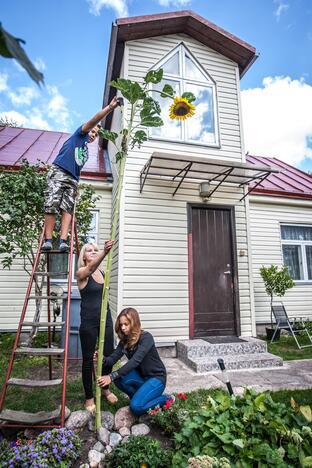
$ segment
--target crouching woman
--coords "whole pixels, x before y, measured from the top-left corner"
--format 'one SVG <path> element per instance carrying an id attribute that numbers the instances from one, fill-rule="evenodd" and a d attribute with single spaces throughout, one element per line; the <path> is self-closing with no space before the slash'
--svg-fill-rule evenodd
<path id="1" fill-rule="evenodd" d="M 108 357 L 104 358 L 105 367 L 112 367 L 124 354 L 129 361 L 109 375 L 105 375 L 98 378 L 98 383 L 102 388 L 108 385 L 112 382 L 121 390 L 129 396 L 130 400 L 130 407 L 133 413 L 139 416 L 158 405 L 163 406 L 168 399 L 172 399 L 173 397 L 163 394 L 166 384 L 166 369 L 158 354 L 153 337 L 149 332 L 142 330 L 139 315 L 136 309 L 130 307 L 122 310 L 118 316 L 115 325 L 115 330 L 120 340 L 119 344 L 113 353 Z"/>

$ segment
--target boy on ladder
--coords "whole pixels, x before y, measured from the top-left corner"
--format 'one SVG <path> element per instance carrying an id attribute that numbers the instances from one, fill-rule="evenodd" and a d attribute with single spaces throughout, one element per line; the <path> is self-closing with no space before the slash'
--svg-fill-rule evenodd
<path id="1" fill-rule="evenodd" d="M 120 102 L 115 96 L 108 106 L 99 111 L 88 121 L 81 126 L 65 141 L 51 167 L 47 175 L 47 180 L 45 192 L 45 241 L 41 250 L 48 251 L 52 249 L 52 237 L 56 219 L 56 215 L 61 209 L 61 229 L 60 234 L 59 249 L 64 252 L 68 251 L 69 247 L 67 240 L 69 228 L 74 207 L 80 173 L 82 168 L 88 159 L 88 143 L 92 143 L 96 138 L 101 127 L 99 124 L 102 119 L 119 105 Z"/>

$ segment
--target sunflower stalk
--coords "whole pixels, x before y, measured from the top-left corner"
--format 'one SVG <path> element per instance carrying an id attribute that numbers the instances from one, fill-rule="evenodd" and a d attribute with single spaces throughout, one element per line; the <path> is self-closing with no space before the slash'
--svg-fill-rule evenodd
<path id="1" fill-rule="evenodd" d="M 136 82 L 121 78 L 109 83 L 118 90 L 123 97 L 131 106 L 130 116 L 129 120 L 122 119 L 127 125 L 117 133 L 104 129 L 100 129 L 99 135 L 113 143 L 117 150 L 116 155 L 116 163 L 118 163 L 118 184 L 116 196 L 116 201 L 113 214 L 110 240 L 115 241 L 117 230 L 122 192 L 126 160 L 129 148 L 140 147 L 148 138 L 147 133 L 143 130 L 133 131 L 138 127 L 158 127 L 164 124 L 160 117 L 161 111 L 160 103 L 147 94 L 151 91 L 159 91 L 154 89 L 148 89 L 150 85 L 160 83 L 163 76 L 163 69 L 149 71 L 145 77 L 142 85 Z M 97 378 L 102 375 L 102 366 L 104 354 L 105 333 L 111 273 L 111 269 L 113 254 L 115 247 L 115 243 L 107 256 L 107 260 L 102 299 L 99 339 L 98 347 Z M 96 384 L 96 430 L 101 427 L 101 388 Z M 166 97 L 174 99 L 174 92 L 170 85 L 166 84 L 160 93 L 162 97 Z M 139 123 L 134 124 L 138 118 Z"/>

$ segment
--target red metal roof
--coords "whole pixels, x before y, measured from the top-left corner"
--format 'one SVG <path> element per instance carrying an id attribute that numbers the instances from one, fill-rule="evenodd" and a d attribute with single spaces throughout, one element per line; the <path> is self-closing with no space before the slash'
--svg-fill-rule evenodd
<path id="1" fill-rule="evenodd" d="M 248 154 L 246 158 L 247 162 L 257 165 L 259 164 L 269 166 L 276 168 L 281 172 L 277 173 L 273 173 L 253 190 L 251 194 L 257 194 L 273 196 L 278 196 L 294 198 L 299 198 L 312 199 L 312 176 L 290 165 L 275 158 L 267 157 L 253 156 Z"/>
<path id="2" fill-rule="evenodd" d="M 26 158 L 30 164 L 35 164 L 39 160 L 47 164 L 51 164 L 54 160 L 63 144 L 71 134 L 61 132 L 13 127 L 0 127 L 0 166 L 5 166 L 13 170 L 18 169 L 22 159 Z M 85 179 L 105 179 L 112 174 L 106 171 L 104 154 L 103 150 L 98 147 L 97 141 L 89 144 L 89 158 L 82 171 L 81 177 Z"/>

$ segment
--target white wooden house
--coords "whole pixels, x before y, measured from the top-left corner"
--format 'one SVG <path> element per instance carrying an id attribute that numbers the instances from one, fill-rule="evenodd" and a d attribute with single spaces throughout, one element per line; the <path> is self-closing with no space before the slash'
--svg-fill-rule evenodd
<path id="1" fill-rule="evenodd" d="M 158 344 L 172 345 L 179 339 L 213 336 L 256 336 L 256 324 L 270 321 L 268 303 L 258 272 L 261 264 L 282 263 L 294 250 L 285 248 L 288 239 L 282 236 L 306 236 L 306 240 L 294 239 L 303 257 L 298 284 L 285 298 L 293 314 L 312 316 L 311 237 L 312 215 L 312 194 L 311 177 L 302 175 L 301 199 L 298 191 L 293 198 L 267 188 L 277 171 L 286 170 L 270 159 L 245 157 L 240 99 L 240 79 L 258 55 L 253 47 L 190 11 L 186 11 L 116 20 L 112 28 L 104 97 L 105 105 L 116 92 L 109 84 L 112 79 L 122 77 L 141 82 L 149 69 L 164 68 L 164 82 L 169 82 L 179 94 L 190 90 L 197 96 L 195 117 L 181 124 L 168 120 L 169 101 L 161 101 L 165 126 L 149 131 L 149 140 L 138 150 L 130 151 L 127 159 L 118 230 L 119 236 L 113 264 L 110 304 L 115 315 L 126 306 L 136 307 L 140 313 L 144 327 L 152 332 Z M 104 141 L 87 163 L 82 180 L 88 179 L 102 196 L 94 215 L 93 235 L 100 245 L 109 234 L 111 206 L 114 206 L 117 177 L 113 146 Z M 28 278 L 21 270 L 21 262 L 17 262 L 12 271 L 0 270 L 0 330 L 16 329 Z M 0 164 L 9 167 L 15 150 L 14 167 L 23 156 L 29 157 L 33 149 L 40 158 L 40 139 L 45 146 L 47 135 L 58 132 L 41 132 L 21 153 L 21 145 L 11 146 L 18 141 L 16 132 L 28 134 L 37 131 L 25 129 L 5 129 L 13 134 L 2 139 L 4 130 L 0 132 Z M 117 109 L 103 123 L 107 129 L 118 130 L 123 123 L 121 111 Z M 47 157 L 47 162 L 52 162 L 62 138 L 59 133 Z M 109 182 L 110 168 L 104 166 L 104 153 L 110 158 L 113 183 Z M 287 225 L 303 225 L 303 230 L 291 230 Z M 247 195 L 251 185 L 255 190 Z"/>

